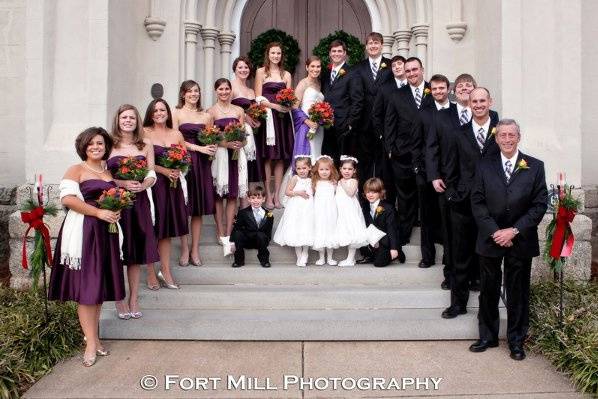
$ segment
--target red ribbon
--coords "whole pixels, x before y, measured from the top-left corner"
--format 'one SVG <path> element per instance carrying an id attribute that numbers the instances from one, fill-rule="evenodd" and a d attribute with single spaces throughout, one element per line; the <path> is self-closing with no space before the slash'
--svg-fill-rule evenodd
<path id="1" fill-rule="evenodd" d="M 38 207 L 29 212 L 21 212 L 21 219 L 24 223 L 28 223 L 29 226 L 25 233 L 23 238 L 22 257 L 22 265 L 26 270 L 28 267 L 26 248 L 26 241 L 29 231 L 33 228 L 41 234 L 44 243 L 48 264 L 51 266 L 52 262 L 51 245 L 49 231 L 47 227 L 43 222 L 43 217 L 45 213 L 43 207 Z"/>
<path id="2" fill-rule="evenodd" d="M 571 255 L 574 242 L 574 236 L 572 231 L 570 225 L 576 215 L 575 211 L 560 207 L 556 216 L 556 226 L 550 251 L 550 256 L 555 259 L 559 259 L 561 257 L 567 257 Z M 566 234 L 567 238 L 565 239 Z"/>

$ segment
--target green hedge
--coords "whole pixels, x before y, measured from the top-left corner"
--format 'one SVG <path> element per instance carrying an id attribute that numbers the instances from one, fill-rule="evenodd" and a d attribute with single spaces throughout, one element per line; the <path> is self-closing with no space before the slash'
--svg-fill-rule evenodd
<path id="1" fill-rule="evenodd" d="M 312 51 L 312 53 L 321 59 L 323 67 L 325 67 L 330 63 L 329 52 L 329 45 L 335 40 L 340 40 L 346 43 L 348 60 L 349 65 L 354 65 L 364 59 L 365 45 L 356 37 L 344 31 L 340 30 L 333 33 L 320 40 L 320 41 Z"/>
<path id="2" fill-rule="evenodd" d="M 300 50 L 297 40 L 292 36 L 283 31 L 275 29 L 270 29 L 257 36 L 251 43 L 250 50 L 248 55 L 252 63 L 256 69 L 263 66 L 264 57 L 267 45 L 272 42 L 277 42 L 281 43 L 284 56 L 284 66 L 285 70 L 293 74 L 296 66 L 299 60 Z"/>
<path id="3" fill-rule="evenodd" d="M 0 286 L 0 399 L 18 397 L 36 381 L 52 370 L 53 366 L 61 360 L 71 356 L 81 349 L 82 342 L 82 335 L 77 316 L 76 305 L 72 303 L 63 304 L 54 302 L 49 303 L 50 320 L 48 324 L 44 326 L 44 316 L 43 291 L 18 291 Z"/>
<path id="4" fill-rule="evenodd" d="M 586 393 L 598 394 L 598 283 L 579 283 L 568 281 L 564 283 L 564 326 L 562 330 L 559 325 L 559 289 L 558 284 L 551 282 L 542 282 L 532 286 L 530 301 L 530 338 L 529 343 L 532 350 L 546 356 L 559 370 L 568 374 L 577 388 Z"/>

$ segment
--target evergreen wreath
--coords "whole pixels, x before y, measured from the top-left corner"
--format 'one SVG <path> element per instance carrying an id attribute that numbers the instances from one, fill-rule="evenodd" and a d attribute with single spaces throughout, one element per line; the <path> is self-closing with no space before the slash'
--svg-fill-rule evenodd
<path id="1" fill-rule="evenodd" d="M 253 65 L 257 68 L 263 66 L 264 56 L 267 45 L 272 42 L 277 42 L 281 43 L 284 56 L 284 69 L 292 74 L 294 73 L 297 64 L 299 60 L 299 55 L 301 51 L 297 40 L 292 36 L 283 31 L 275 29 L 270 29 L 257 36 L 251 43 L 250 50 L 248 55 Z"/>
<path id="2" fill-rule="evenodd" d="M 350 65 L 354 65 L 364 59 L 365 45 L 356 37 L 342 30 L 338 30 L 320 40 L 320 42 L 313 48 L 312 53 L 320 58 L 322 61 L 323 68 L 330 63 L 329 52 L 329 45 L 335 40 L 341 40 L 347 47 L 347 61 Z"/>

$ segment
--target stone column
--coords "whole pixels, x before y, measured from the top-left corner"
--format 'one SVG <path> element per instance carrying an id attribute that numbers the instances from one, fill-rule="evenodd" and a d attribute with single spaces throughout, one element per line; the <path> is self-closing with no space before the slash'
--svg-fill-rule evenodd
<path id="1" fill-rule="evenodd" d="M 393 35 L 383 35 L 383 42 L 384 40 L 382 55 L 388 57 L 388 58 L 392 58 L 393 53 L 393 49 L 392 49 L 395 39 Z"/>
<path id="2" fill-rule="evenodd" d="M 219 31 L 214 28 L 203 28 L 201 31 L 201 35 L 204 42 L 203 49 L 204 47 L 204 76 L 203 89 L 202 93 L 205 100 L 204 103 L 206 107 L 212 104 L 213 95 L 212 84 L 214 80 L 214 66 L 215 60 L 214 60 L 216 37 L 217 39 Z"/>
<path id="3" fill-rule="evenodd" d="M 409 44 L 412 34 L 410 30 L 407 29 L 403 30 L 398 30 L 393 33 L 395 41 L 397 45 L 398 54 L 402 56 L 407 58 L 409 55 Z"/>
<path id="4" fill-rule="evenodd" d="M 222 66 L 221 70 L 222 70 L 221 76 L 226 77 L 231 75 L 231 46 L 234 42 L 236 35 L 232 32 L 228 33 L 219 33 L 218 38 L 220 45 L 220 50 Z"/>
<path id="5" fill-rule="evenodd" d="M 158 0 L 150 0 L 150 12 L 149 16 L 144 19 L 144 25 L 148 34 L 152 40 L 156 41 L 162 34 L 164 30 L 166 25 L 166 21 L 159 17 L 159 9 Z"/>
<path id="6" fill-rule="evenodd" d="M 427 54 L 428 36 L 429 24 L 417 24 L 412 27 L 412 32 L 415 37 L 416 53 L 417 57 L 422 61 L 424 68 L 427 66 Z"/>
<path id="7" fill-rule="evenodd" d="M 198 38 L 198 34 L 200 31 L 201 27 L 200 23 L 189 21 L 184 22 L 185 34 L 185 73 L 184 71 L 185 80 L 194 79 L 192 80 L 197 80 L 196 65 L 196 53 Z"/>

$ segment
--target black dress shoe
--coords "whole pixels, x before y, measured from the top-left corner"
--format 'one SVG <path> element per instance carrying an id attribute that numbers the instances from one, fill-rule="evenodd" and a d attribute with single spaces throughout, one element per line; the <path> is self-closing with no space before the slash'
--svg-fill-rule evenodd
<path id="1" fill-rule="evenodd" d="M 432 266 L 433 264 L 434 263 L 425 262 L 424 260 L 420 260 L 419 264 L 418 265 L 419 268 L 428 268 Z"/>
<path id="2" fill-rule="evenodd" d="M 476 292 L 480 291 L 480 280 L 470 281 L 469 287 L 470 291 L 476 291 Z"/>
<path id="3" fill-rule="evenodd" d="M 525 351 L 524 351 L 522 346 L 520 345 L 514 345 L 510 347 L 510 357 L 514 360 L 520 361 L 525 359 L 526 357 Z"/>
<path id="4" fill-rule="evenodd" d="M 406 256 L 402 249 L 399 249 L 398 253 L 399 251 L 398 257 L 399 263 L 404 264 L 406 261 Z"/>
<path id="5" fill-rule="evenodd" d="M 448 280 L 446 279 L 444 279 L 441 284 L 441 289 L 446 290 L 450 290 L 450 284 Z"/>
<path id="6" fill-rule="evenodd" d="M 467 310 L 458 306 L 451 306 L 447 308 L 442 312 L 441 317 L 447 319 L 452 319 L 458 317 L 459 315 L 466 314 Z"/>
<path id="7" fill-rule="evenodd" d="M 239 263 L 234 262 L 232 265 L 233 268 L 237 268 L 242 266 L 245 264 Z"/>
<path id="8" fill-rule="evenodd" d="M 270 262 L 263 262 L 262 261 L 261 266 L 265 268 L 270 268 L 271 266 Z"/>
<path id="9" fill-rule="evenodd" d="M 364 264 L 373 263 L 373 259 L 370 257 L 363 257 L 363 258 L 356 261 L 357 264 Z"/>
<path id="10" fill-rule="evenodd" d="M 473 343 L 469 348 L 470 351 L 476 353 L 480 352 L 484 352 L 486 349 L 491 348 L 498 347 L 499 344 L 498 341 L 492 341 L 482 340 L 480 339 Z"/>

